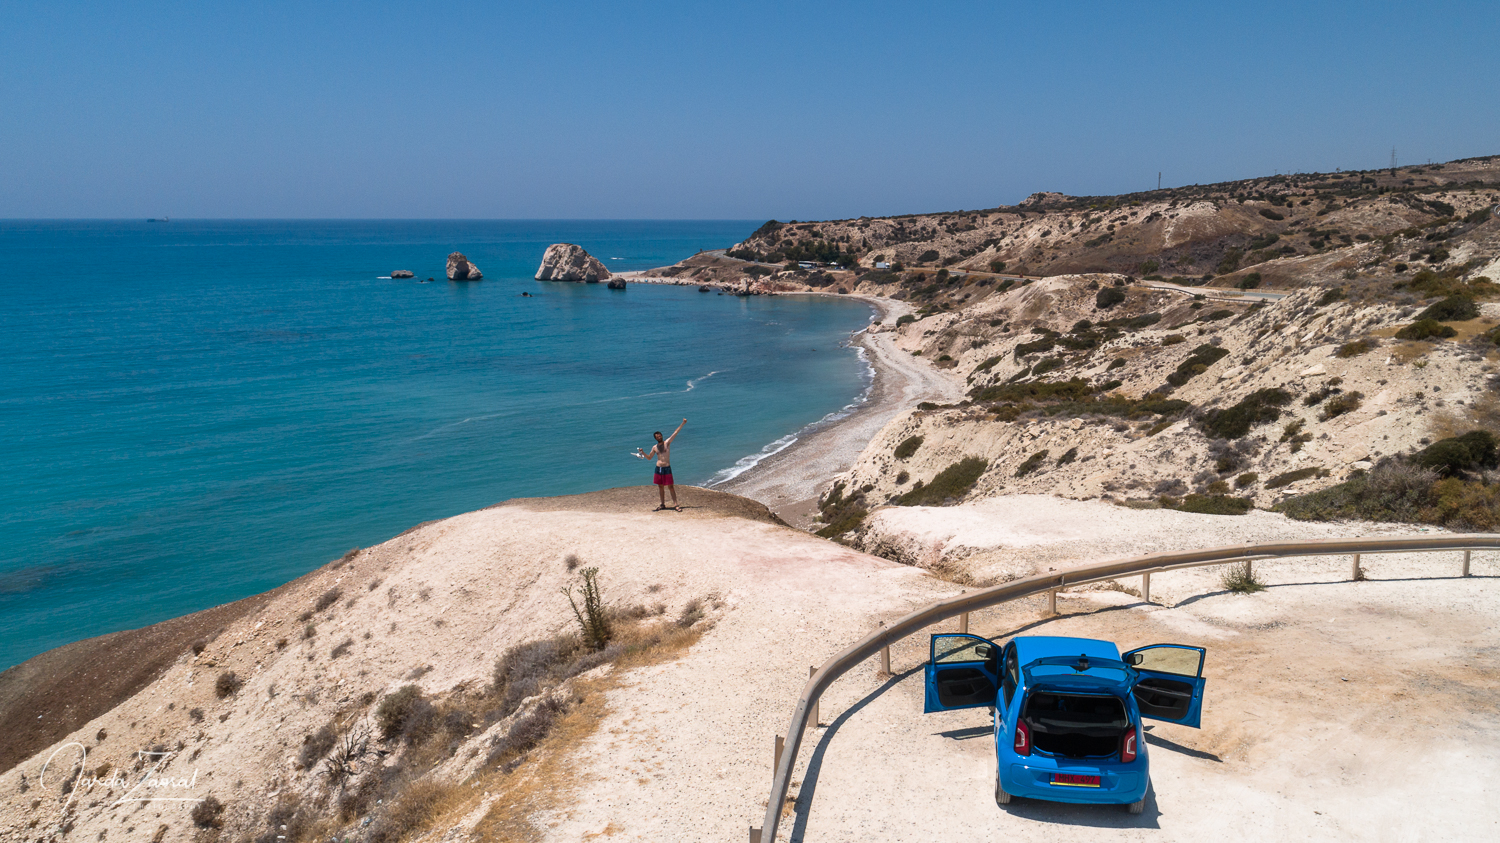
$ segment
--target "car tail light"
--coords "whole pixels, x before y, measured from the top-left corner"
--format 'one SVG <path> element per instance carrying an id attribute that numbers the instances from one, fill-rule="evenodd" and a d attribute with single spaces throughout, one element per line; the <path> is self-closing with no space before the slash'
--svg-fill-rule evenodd
<path id="1" fill-rule="evenodd" d="M 1124 739 L 1120 755 L 1120 761 L 1126 763 L 1135 761 L 1137 757 L 1137 741 L 1138 737 L 1136 727 L 1131 727 L 1126 733 Z"/>
<path id="2" fill-rule="evenodd" d="M 1018 721 L 1015 733 L 1014 751 L 1019 755 L 1029 755 L 1031 752 L 1031 742 L 1028 728 L 1024 721 Z"/>

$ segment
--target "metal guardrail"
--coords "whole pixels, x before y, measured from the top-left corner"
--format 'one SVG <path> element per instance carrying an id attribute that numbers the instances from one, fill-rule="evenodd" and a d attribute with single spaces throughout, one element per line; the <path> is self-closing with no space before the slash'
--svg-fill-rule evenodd
<path id="1" fill-rule="evenodd" d="M 799 748 L 810 717 L 817 710 L 820 696 L 834 681 L 866 659 L 881 653 L 883 669 L 889 672 L 889 645 L 943 620 L 961 616 L 960 631 L 967 631 L 968 612 L 1050 591 L 1052 612 L 1056 612 L 1056 592 L 1061 588 L 1137 575 L 1143 576 L 1143 600 L 1150 602 L 1150 574 L 1173 570 L 1212 565 L 1315 556 L 1353 556 L 1353 578 L 1358 580 L 1360 555 L 1446 551 L 1463 551 L 1462 576 L 1469 577 L 1470 557 L 1473 550 L 1500 550 L 1500 534 L 1473 534 L 1370 539 L 1337 539 L 1230 546 L 1189 551 L 1152 554 L 1025 578 L 939 601 L 909 614 L 853 644 L 812 673 L 794 709 L 785 744 L 777 736 L 775 771 L 762 829 L 750 828 L 750 843 L 774 843 Z"/>

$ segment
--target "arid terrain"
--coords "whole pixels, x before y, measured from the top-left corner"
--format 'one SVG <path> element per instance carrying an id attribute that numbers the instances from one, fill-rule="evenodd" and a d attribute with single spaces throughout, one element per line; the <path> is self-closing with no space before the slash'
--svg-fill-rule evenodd
<path id="1" fill-rule="evenodd" d="M 1500 219 L 1500 158 L 1392 170 L 1276 177 L 1115 197 L 1034 196 L 1020 205 L 982 211 L 767 225 L 733 247 L 635 277 L 756 294 L 841 293 L 883 300 L 885 316 L 859 339 L 877 372 L 869 403 L 718 490 L 682 488 L 685 512 L 656 512 L 650 487 L 517 501 L 418 526 L 260 596 L 138 631 L 74 643 L 0 674 L 0 841 L 300 843 L 743 839 L 765 812 L 773 750 L 811 667 L 914 608 L 979 586 L 1155 551 L 1298 539 L 1495 530 L 1500 523 Z M 1499 553 L 1476 553 L 1467 579 L 1453 554 L 1368 557 L 1356 583 L 1347 558 L 1256 563 L 1261 592 L 1236 592 L 1219 567 L 1156 575 L 1147 604 L 1135 578 L 1063 591 L 1055 617 L 1040 598 L 974 614 L 970 631 L 999 639 L 1018 634 L 1081 634 L 1132 646 L 1167 641 L 1208 648 L 1203 729 L 1154 725 L 1147 736 L 1154 782 L 1145 814 L 1024 801 L 997 807 L 987 710 L 921 715 L 923 634 L 894 646 L 890 676 L 873 659 L 832 685 L 797 763 L 780 840 L 1196 840 L 1251 836 L 1324 840 L 1493 839 L 1500 829 L 1485 797 L 1500 787 Z"/>

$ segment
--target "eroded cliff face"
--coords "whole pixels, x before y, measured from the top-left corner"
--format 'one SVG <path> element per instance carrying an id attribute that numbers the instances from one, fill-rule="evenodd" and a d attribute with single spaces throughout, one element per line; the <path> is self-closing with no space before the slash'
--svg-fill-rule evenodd
<path id="1" fill-rule="evenodd" d="M 536 280 L 541 280 L 595 283 L 610 280 L 611 274 L 605 266 L 580 246 L 567 243 L 560 243 L 549 246 L 544 254 L 541 264 L 535 276 Z"/>
<path id="2" fill-rule="evenodd" d="M 1222 300 L 1125 284 L 1122 275 L 1062 276 L 1009 285 L 1006 290 L 961 281 L 961 306 L 881 329 L 895 331 L 898 346 L 966 377 L 970 400 L 947 406 L 924 405 L 891 421 L 830 490 L 842 514 L 893 505 L 946 505 L 1016 494 L 1046 494 L 1081 500 L 1101 498 L 1137 506 L 1181 505 L 1190 499 L 1224 506 L 1268 508 L 1292 496 L 1335 485 L 1391 456 L 1415 452 L 1431 442 L 1476 429 L 1495 430 L 1500 408 L 1494 373 L 1500 353 L 1487 337 L 1500 323 L 1500 304 L 1478 303 L 1473 318 L 1446 322 L 1454 337 L 1404 341 L 1394 335 L 1417 320 L 1419 309 L 1386 301 L 1352 301 L 1336 283 L 1260 302 Z M 878 518 L 848 519 L 844 541 L 906 562 L 911 554 Z"/>

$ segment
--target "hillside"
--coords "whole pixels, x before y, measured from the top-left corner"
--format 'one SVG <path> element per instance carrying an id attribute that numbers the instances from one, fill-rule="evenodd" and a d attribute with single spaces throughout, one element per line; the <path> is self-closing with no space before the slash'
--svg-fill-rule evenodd
<path id="1" fill-rule="evenodd" d="M 751 272 L 739 282 L 760 293 L 811 290 L 884 296 L 909 303 L 915 313 L 875 329 L 894 333 L 896 345 L 963 380 L 969 399 L 956 404 L 923 406 L 890 423 L 824 497 L 822 533 L 910 562 L 902 539 L 872 534 L 864 518 L 880 506 L 951 505 L 1013 493 L 1038 493 L 1228 514 L 1280 506 L 1305 516 L 1351 515 L 1347 500 L 1369 487 L 1370 497 L 1402 497 L 1404 504 L 1351 513 L 1379 520 L 1425 521 L 1460 529 L 1488 529 L 1500 524 L 1500 489 L 1482 472 L 1496 468 L 1494 433 L 1500 432 L 1500 396 L 1493 373 L 1500 358 L 1500 219 L 1500 157 L 1386 171 L 1284 176 L 1112 197 L 1035 195 L 1021 205 L 981 211 L 820 222 L 768 223 L 722 256 L 702 255 L 661 274 L 695 280 Z M 1474 431 L 1487 435 L 1484 456 L 1463 466 L 1439 464 L 1454 438 Z M 767 267 L 785 259 L 829 263 L 815 270 Z M 1343 503 L 1304 496 L 1329 488 Z"/>

